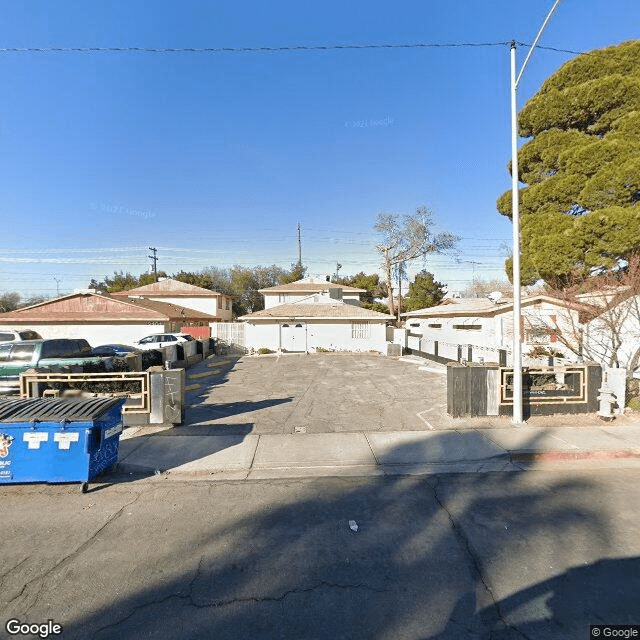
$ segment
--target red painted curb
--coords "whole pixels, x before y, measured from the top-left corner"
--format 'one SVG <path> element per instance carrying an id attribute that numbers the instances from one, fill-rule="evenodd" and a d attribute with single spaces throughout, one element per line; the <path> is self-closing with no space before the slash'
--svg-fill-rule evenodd
<path id="1" fill-rule="evenodd" d="M 509 455 L 510 462 L 551 462 L 581 460 L 605 460 L 628 459 L 640 459 L 640 450 L 618 450 L 616 451 L 572 451 L 550 452 L 537 452 L 531 451 L 511 452 Z"/>

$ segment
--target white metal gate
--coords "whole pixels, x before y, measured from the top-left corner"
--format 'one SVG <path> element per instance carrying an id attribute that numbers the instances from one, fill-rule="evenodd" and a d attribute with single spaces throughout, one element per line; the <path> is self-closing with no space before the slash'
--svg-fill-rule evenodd
<path id="1" fill-rule="evenodd" d="M 280 329 L 281 333 L 280 338 L 281 347 L 283 351 L 292 352 L 306 352 L 306 325 L 300 322 L 296 323 L 291 323 L 283 323 Z"/>
<path id="2" fill-rule="evenodd" d="M 211 335 L 220 346 L 244 351 L 246 343 L 245 334 L 245 330 L 246 324 L 242 322 L 234 323 L 216 323 L 211 325 Z"/>

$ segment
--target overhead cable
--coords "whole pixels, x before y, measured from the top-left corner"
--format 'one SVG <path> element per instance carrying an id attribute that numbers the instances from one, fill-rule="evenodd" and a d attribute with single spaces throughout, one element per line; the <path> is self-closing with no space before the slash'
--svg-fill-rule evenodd
<path id="1" fill-rule="evenodd" d="M 242 47 L 140 47 L 136 46 L 114 47 L 4 47 L 0 48 L 0 53 L 14 53 L 19 54 L 30 53 L 97 54 L 120 53 L 165 54 L 183 54 L 259 53 L 301 52 L 342 50 L 401 49 L 452 48 L 473 48 L 510 46 L 512 41 L 500 41 L 496 42 L 422 43 L 396 43 L 309 45 Z M 577 51 L 546 46 L 540 46 L 536 48 L 557 52 L 578 55 L 585 53 Z M 516 42 L 520 46 L 531 46 L 527 43 Z"/>

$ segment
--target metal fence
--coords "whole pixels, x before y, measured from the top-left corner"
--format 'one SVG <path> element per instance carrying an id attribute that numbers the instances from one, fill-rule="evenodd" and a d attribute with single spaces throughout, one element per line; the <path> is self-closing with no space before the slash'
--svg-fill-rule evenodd
<path id="1" fill-rule="evenodd" d="M 246 324 L 241 322 L 233 323 L 216 323 L 211 325 L 211 336 L 216 339 L 216 353 L 237 352 L 245 353 L 246 349 L 246 339 L 245 334 Z"/>
<path id="2" fill-rule="evenodd" d="M 408 349 L 413 353 L 429 359 L 441 362 L 456 362 L 497 363 L 501 366 L 513 366 L 512 350 L 510 346 L 494 347 L 466 343 L 464 344 L 442 341 L 421 337 L 415 334 L 409 334 L 407 342 Z M 522 354 L 522 367 L 537 367 L 553 365 L 554 359 L 550 357 L 533 358 Z"/>

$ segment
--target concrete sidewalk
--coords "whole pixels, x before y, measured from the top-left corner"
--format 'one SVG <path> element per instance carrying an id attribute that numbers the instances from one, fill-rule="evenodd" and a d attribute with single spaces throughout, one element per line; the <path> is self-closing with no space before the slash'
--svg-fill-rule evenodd
<path id="1" fill-rule="evenodd" d="M 180 434 L 180 428 L 159 430 L 152 433 L 147 429 L 127 429 L 121 440 L 118 473 L 147 476 L 158 475 L 174 478 L 190 478 L 233 480 L 248 480 L 318 476 L 347 476 L 505 471 L 518 471 L 556 463 L 601 464 L 640 464 L 640 425 L 608 425 L 586 427 L 517 427 L 437 431 L 304 434 L 232 435 Z"/>
<path id="2" fill-rule="evenodd" d="M 186 424 L 174 428 L 127 428 L 121 439 L 118 473 L 139 476 L 160 475 L 173 478 L 250 479 L 461 472 L 514 471 L 550 464 L 640 464 L 640 423 L 637 414 L 620 416 L 612 423 L 604 423 L 594 415 L 531 417 L 525 426 L 513 426 L 508 417 L 452 418 L 446 413 L 446 367 L 417 358 L 379 358 L 363 355 L 329 355 L 301 356 L 295 353 L 289 357 L 208 359 L 188 370 L 194 389 L 187 394 Z"/>

